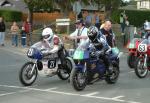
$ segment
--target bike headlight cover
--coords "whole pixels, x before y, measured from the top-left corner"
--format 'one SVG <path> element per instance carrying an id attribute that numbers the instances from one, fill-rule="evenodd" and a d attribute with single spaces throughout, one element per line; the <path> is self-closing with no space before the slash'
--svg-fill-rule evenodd
<path id="1" fill-rule="evenodd" d="M 34 59 L 38 59 L 38 60 L 42 59 L 43 55 L 42 55 L 41 51 L 35 48 L 30 48 L 27 53 L 27 56 L 30 58 Z"/>

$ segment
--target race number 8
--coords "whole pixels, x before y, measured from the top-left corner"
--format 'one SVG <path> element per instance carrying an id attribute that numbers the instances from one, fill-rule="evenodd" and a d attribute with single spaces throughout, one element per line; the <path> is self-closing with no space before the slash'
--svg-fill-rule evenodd
<path id="1" fill-rule="evenodd" d="M 138 47 L 138 51 L 141 52 L 146 52 L 147 50 L 147 45 L 143 44 L 140 44 Z"/>

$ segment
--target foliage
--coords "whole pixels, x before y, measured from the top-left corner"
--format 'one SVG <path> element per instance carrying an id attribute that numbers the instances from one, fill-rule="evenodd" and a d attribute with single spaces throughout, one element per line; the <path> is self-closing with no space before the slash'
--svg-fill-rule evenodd
<path id="1" fill-rule="evenodd" d="M 126 10 L 126 14 L 128 17 L 128 19 L 130 23 L 130 25 L 134 25 L 134 26 L 138 27 L 142 26 L 145 21 L 146 20 L 150 21 L 150 17 L 149 13 L 150 15 L 150 11 L 145 11 L 131 10 Z M 119 21 L 120 13 L 124 10 L 116 10 L 118 11 L 113 11 L 112 15 L 111 16 L 112 21 L 118 23 L 119 23 Z"/>
<path id="2" fill-rule="evenodd" d="M 18 11 L 6 10 L 4 9 L 3 11 L 1 8 L 0 12 L 0 16 L 4 17 L 5 21 L 11 21 L 9 22 L 16 21 L 21 21 L 22 17 L 22 13 Z"/>
<path id="3" fill-rule="evenodd" d="M 30 11 L 41 11 L 39 10 L 44 11 L 48 11 L 49 12 L 53 10 L 53 4 L 54 0 L 24 0 L 24 1 L 27 5 Z"/>

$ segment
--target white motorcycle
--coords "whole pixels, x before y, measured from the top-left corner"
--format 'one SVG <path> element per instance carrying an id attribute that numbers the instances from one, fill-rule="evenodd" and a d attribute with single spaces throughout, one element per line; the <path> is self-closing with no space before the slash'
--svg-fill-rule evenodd
<path id="1" fill-rule="evenodd" d="M 70 76 L 71 71 L 73 67 L 74 63 L 71 57 L 68 56 L 65 50 L 64 49 L 65 56 L 65 60 L 64 58 L 65 63 L 63 64 L 61 63 L 60 58 L 58 55 L 58 53 L 56 53 L 45 55 L 42 54 L 42 50 L 38 48 L 41 47 L 42 43 L 43 42 L 39 42 L 35 44 L 37 46 L 31 46 L 31 49 L 30 47 L 27 53 L 27 56 L 31 59 L 30 61 L 25 63 L 22 67 L 19 73 L 19 79 L 21 83 L 25 86 L 29 86 L 33 84 L 34 83 L 36 79 L 38 74 L 43 77 L 50 77 L 56 75 L 61 79 L 63 80 L 67 80 Z"/>

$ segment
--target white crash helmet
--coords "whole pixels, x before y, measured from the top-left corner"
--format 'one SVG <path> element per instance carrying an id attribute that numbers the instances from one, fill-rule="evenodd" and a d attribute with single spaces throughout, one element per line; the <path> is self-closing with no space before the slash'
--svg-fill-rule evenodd
<path id="1" fill-rule="evenodd" d="M 146 22 L 148 23 L 145 23 L 144 28 L 146 30 L 150 30 L 150 22 Z"/>
<path id="2" fill-rule="evenodd" d="M 53 36 L 54 35 L 52 29 L 47 27 L 48 28 L 43 29 L 42 36 L 44 40 L 50 40 Z"/>

